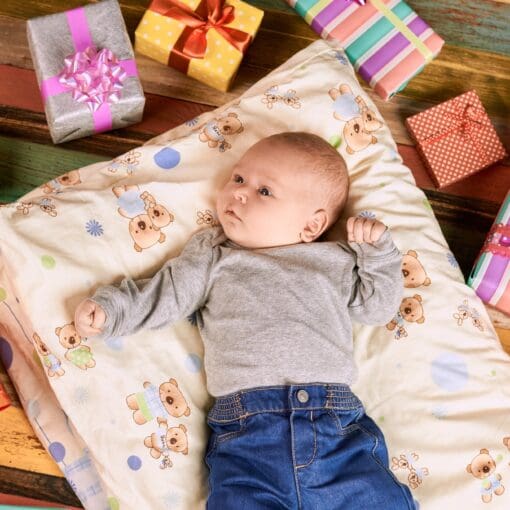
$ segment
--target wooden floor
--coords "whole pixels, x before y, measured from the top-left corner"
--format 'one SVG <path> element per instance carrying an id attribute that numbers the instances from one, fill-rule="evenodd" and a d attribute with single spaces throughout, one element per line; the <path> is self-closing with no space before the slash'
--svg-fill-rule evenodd
<path id="1" fill-rule="evenodd" d="M 281 0 L 247 0 L 252 4 L 264 9 L 265 15 L 260 31 L 245 57 L 233 87 L 229 93 L 221 93 L 142 56 L 137 56 L 138 67 L 147 99 L 144 120 L 135 126 L 55 146 L 51 142 L 27 44 L 25 30 L 26 19 L 83 5 L 87 0 L 1 0 L 0 5 L 0 203 L 15 200 L 33 188 L 70 169 L 115 156 L 141 144 L 156 135 L 238 96 L 256 81 L 318 37 L 298 15 Z M 426 192 L 447 240 L 463 271 L 467 275 L 506 193 L 510 188 L 510 159 L 440 191 L 435 189 L 404 126 L 404 118 L 472 88 L 477 91 L 505 146 L 510 150 L 510 0 L 476 0 L 407 0 L 410 5 L 447 41 L 440 55 L 398 95 L 386 103 L 371 95 L 390 127 L 404 161 L 412 170 L 418 185 Z M 15 405 L 0 414 L 0 493 L 30 497 L 79 506 L 79 502 L 54 463 L 39 443 L 25 418 L 5 373 L 0 371 L 0 380 L 7 386 Z M 149 0 L 119 0 L 131 38 Z M 491 312 L 502 342 L 510 353 L 510 321 L 505 315 Z M 0 504 L 8 501 L 0 496 Z"/>

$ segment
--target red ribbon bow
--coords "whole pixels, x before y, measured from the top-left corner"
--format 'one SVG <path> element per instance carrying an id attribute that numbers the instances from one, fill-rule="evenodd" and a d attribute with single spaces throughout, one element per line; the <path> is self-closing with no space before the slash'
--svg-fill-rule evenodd
<path id="1" fill-rule="evenodd" d="M 453 111 L 447 111 L 443 113 L 444 117 L 452 121 L 452 127 L 446 131 L 426 139 L 421 143 L 422 147 L 427 147 L 448 136 L 453 133 L 459 132 L 468 137 L 476 148 L 479 154 L 484 160 L 489 160 L 486 152 L 478 139 L 477 132 L 481 130 L 485 124 L 486 116 L 484 111 L 477 108 L 471 104 L 464 105 L 460 104 L 454 104 Z"/>
<path id="2" fill-rule="evenodd" d="M 184 40 L 181 48 L 176 44 L 175 51 L 179 51 L 188 58 L 204 58 L 207 46 L 206 34 L 209 30 L 214 28 L 232 45 L 244 53 L 251 40 L 251 35 L 240 30 L 225 26 L 235 19 L 234 6 L 224 6 L 224 0 L 212 0 L 202 1 L 195 12 L 186 5 L 177 0 L 153 0 L 149 9 L 165 16 L 171 17 L 185 24 L 187 28 L 183 34 Z"/>

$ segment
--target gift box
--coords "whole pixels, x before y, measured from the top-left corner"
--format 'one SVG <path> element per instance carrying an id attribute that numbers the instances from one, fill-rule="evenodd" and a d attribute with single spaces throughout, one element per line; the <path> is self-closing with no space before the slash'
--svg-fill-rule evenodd
<path id="1" fill-rule="evenodd" d="M 257 32 L 263 17 L 263 11 L 238 0 L 153 0 L 144 15 L 135 33 L 135 50 L 159 62 L 177 69 L 185 74 L 222 91 L 227 91 L 236 74 L 244 54 Z"/>
<path id="2" fill-rule="evenodd" d="M 381 98 L 387 100 L 399 91 L 439 53 L 444 41 L 404 1 L 395 0 L 286 0 L 324 40 L 331 38 L 340 41 L 348 57 L 356 70 Z"/>
<path id="3" fill-rule="evenodd" d="M 431 176 L 438 187 L 444 187 L 478 171 L 506 157 L 506 152 L 478 96 L 475 91 L 470 91 L 406 119 L 406 126 L 417 143 L 418 150 L 424 159 Z"/>
<path id="4" fill-rule="evenodd" d="M 59 143 L 113 129 L 121 128 L 140 121 L 142 117 L 145 100 L 135 64 L 133 51 L 117 0 L 108 0 L 95 4 L 91 4 L 61 13 L 31 19 L 27 23 L 28 42 L 44 104 L 53 143 Z"/>
<path id="5" fill-rule="evenodd" d="M 510 314 L 510 192 L 508 192 L 482 248 L 467 282 L 482 300 L 505 313 Z"/>

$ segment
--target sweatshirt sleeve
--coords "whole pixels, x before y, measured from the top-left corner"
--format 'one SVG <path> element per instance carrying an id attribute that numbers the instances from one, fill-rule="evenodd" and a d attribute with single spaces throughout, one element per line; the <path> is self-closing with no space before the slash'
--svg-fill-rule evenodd
<path id="1" fill-rule="evenodd" d="M 383 325 L 389 322 L 397 312 L 403 295 L 403 278 L 401 268 L 402 256 L 393 241 L 388 228 L 375 244 L 348 242 L 350 248 L 355 252 L 357 261 L 352 273 L 352 290 L 348 308 L 351 319 L 357 322 L 368 325 Z"/>
<path id="2" fill-rule="evenodd" d="M 133 334 L 142 328 L 157 329 L 187 316 L 203 305 L 207 296 L 209 278 L 214 259 L 214 247 L 223 240 L 218 228 L 207 228 L 198 232 L 188 241 L 180 255 L 166 262 L 163 266 L 152 278 L 136 280 L 124 279 L 118 286 L 110 285 L 98 288 L 90 299 L 100 305 L 105 311 L 106 319 L 101 337 L 106 338 Z"/>

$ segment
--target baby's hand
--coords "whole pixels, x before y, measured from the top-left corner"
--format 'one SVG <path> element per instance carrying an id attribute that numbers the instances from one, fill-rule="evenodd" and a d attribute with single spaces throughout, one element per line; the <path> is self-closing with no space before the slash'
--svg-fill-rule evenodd
<path id="1" fill-rule="evenodd" d="M 347 221 L 347 237 L 349 242 L 363 243 L 363 242 L 371 244 L 379 240 L 379 239 L 386 229 L 386 226 L 382 223 L 380 221 L 362 217 L 350 217 Z"/>
<path id="2" fill-rule="evenodd" d="M 74 321 L 76 330 L 79 335 L 83 337 L 90 337 L 102 333 L 102 329 L 106 320 L 106 315 L 103 308 L 90 299 L 86 299 L 81 302 L 76 309 Z"/>

